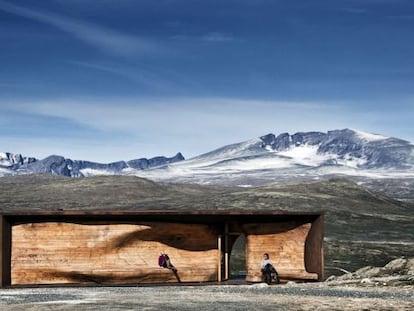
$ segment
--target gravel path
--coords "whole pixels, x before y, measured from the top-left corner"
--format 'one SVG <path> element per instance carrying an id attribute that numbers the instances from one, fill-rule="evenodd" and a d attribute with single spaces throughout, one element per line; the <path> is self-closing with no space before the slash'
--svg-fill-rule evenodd
<path id="1" fill-rule="evenodd" d="M 125 287 L 91 287 L 13 288 L 0 289 L 0 310 L 30 310 L 34 311 L 53 310 L 166 310 L 224 310 L 228 311 L 245 310 L 365 310 L 414 310 L 414 286 L 396 287 L 358 287 L 334 286 L 323 283 L 276 285 L 270 287 L 264 284 L 248 285 L 194 286 Z"/>

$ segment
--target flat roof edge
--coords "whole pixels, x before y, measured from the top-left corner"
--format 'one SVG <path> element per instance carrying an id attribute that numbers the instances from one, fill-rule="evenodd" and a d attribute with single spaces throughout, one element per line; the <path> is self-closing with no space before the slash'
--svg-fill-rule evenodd
<path id="1" fill-rule="evenodd" d="M 231 215 L 281 215 L 279 216 L 287 215 L 320 216 L 325 214 L 325 211 L 318 211 L 314 212 L 304 211 L 269 210 L 212 210 L 181 210 L 177 209 L 165 210 L 152 209 L 150 210 L 12 210 L 0 212 L 0 216 L 122 216 L 157 215 L 207 215 L 212 216 L 216 215 L 220 216 Z"/>

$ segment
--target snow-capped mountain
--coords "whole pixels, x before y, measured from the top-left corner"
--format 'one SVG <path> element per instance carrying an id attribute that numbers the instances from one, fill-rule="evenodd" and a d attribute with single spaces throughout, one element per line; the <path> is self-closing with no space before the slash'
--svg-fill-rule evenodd
<path id="1" fill-rule="evenodd" d="M 284 133 L 278 135 L 268 134 L 258 138 L 239 143 L 228 145 L 185 161 L 181 153 L 169 158 L 165 157 L 145 158 L 128 161 L 122 161 L 106 164 L 68 159 L 53 155 L 41 160 L 23 157 L 18 154 L 0 153 L 0 175 L 40 173 L 45 173 L 75 177 L 85 177 L 97 175 L 134 175 L 156 180 L 187 182 L 210 184 L 241 185 L 254 185 L 293 179 L 294 178 L 318 178 L 322 176 L 342 175 L 372 178 L 414 178 L 414 145 L 406 140 L 347 129 L 324 132 L 299 132 L 292 135 Z"/>
<path id="2" fill-rule="evenodd" d="M 36 159 L 31 157 L 24 157 L 20 154 L 16 154 L 7 152 L 0 152 L 0 167 L 3 167 L 14 168 L 24 164 L 28 164 L 36 161 Z"/>
<path id="3" fill-rule="evenodd" d="M 172 163 L 184 160 L 183 154 L 179 153 L 170 158 L 162 156 L 149 159 L 143 158 L 127 161 L 121 161 L 105 164 L 87 161 L 67 159 L 61 156 L 56 155 L 52 155 L 44 159 L 40 160 L 33 158 L 28 158 L 24 157 L 20 154 L 4 153 L 0 153 L 0 176 L 19 174 L 51 174 L 72 177 L 84 177 L 96 175 L 120 175 L 124 174 L 130 170 L 134 171 L 147 169 Z"/>
<path id="4" fill-rule="evenodd" d="M 157 180 L 166 180 L 214 184 L 245 185 L 259 184 L 296 178 L 316 178 L 326 175 L 340 175 L 374 177 L 414 177 L 414 145 L 407 141 L 396 138 L 362 132 L 348 129 L 330 131 L 326 133 L 316 132 L 297 133 L 292 135 L 285 133 L 278 135 L 270 134 L 251 140 L 226 146 L 188 160 L 158 168 L 134 173 L 139 176 Z"/>
<path id="5" fill-rule="evenodd" d="M 304 165 L 310 165 L 333 164 L 365 169 L 370 168 L 389 168 L 405 169 L 413 166 L 413 154 L 414 146 L 408 142 L 400 139 L 346 129 L 344 130 L 337 130 L 326 133 L 315 132 L 305 133 L 297 133 L 293 135 L 286 133 L 280 135 L 276 137 L 272 134 L 261 137 L 262 143 L 261 147 L 277 153 L 282 156 L 287 156 L 298 161 L 302 161 Z"/>

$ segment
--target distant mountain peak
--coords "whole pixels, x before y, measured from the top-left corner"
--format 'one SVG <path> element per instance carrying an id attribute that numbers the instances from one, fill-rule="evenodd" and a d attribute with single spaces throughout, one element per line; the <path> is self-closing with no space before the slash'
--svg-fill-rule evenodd
<path id="1" fill-rule="evenodd" d="M 136 172 L 137 176 L 157 180 L 200 183 L 207 184 L 241 185 L 246 186 L 297 179 L 318 179 L 324 176 L 355 176 L 363 178 L 395 178 L 401 176 L 414 176 L 414 145 L 409 142 L 396 138 L 354 130 L 346 128 L 324 132 L 298 132 L 291 134 L 284 132 L 279 134 L 269 133 L 257 138 L 224 146 L 199 156 L 158 169 Z"/>
<path id="2" fill-rule="evenodd" d="M 148 159 L 143 158 L 127 161 L 120 161 L 104 164 L 95 162 L 79 160 L 71 160 L 59 155 L 51 155 L 41 160 L 23 157 L 21 154 L 15 154 L 7 152 L 0 152 L 0 176 L 5 175 L 9 175 L 13 173 L 20 174 L 48 174 L 72 177 L 81 177 L 95 175 L 118 175 L 122 174 L 129 169 L 139 170 L 143 170 L 184 160 L 184 156 L 180 152 L 172 157 L 168 157 L 160 156 Z"/>
<path id="3" fill-rule="evenodd" d="M 0 167 L 12 168 L 21 165 L 31 163 L 36 161 L 38 159 L 36 159 L 32 157 L 25 157 L 18 153 L 2 152 L 0 152 Z"/>
<path id="4" fill-rule="evenodd" d="M 356 130 L 353 130 L 356 135 L 363 139 L 367 141 L 376 141 L 388 139 L 391 137 L 382 136 L 384 135 L 370 133 Z"/>
<path id="5" fill-rule="evenodd" d="M 273 134 L 268 134 L 260 137 L 262 142 L 261 147 L 266 150 L 276 152 L 284 152 L 300 146 L 317 146 L 315 157 L 318 155 L 325 155 L 330 159 L 325 163 L 334 164 L 347 165 L 352 167 L 369 168 L 387 167 L 404 168 L 409 167 L 412 161 L 413 145 L 406 141 L 396 138 L 354 130 L 346 128 L 341 130 L 331 130 L 326 133 L 320 132 L 298 132 L 292 135 L 288 133 L 283 133 L 276 136 Z"/>
<path id="6" fill-rule="evenodd" d="M 141 158 L 104 164 L 87 161 L 67 159 L 58 155 L 52 155 L 40 160 L 10 153 L 0 153 L 0 175 L 40 173 L 79 177 L 85 177 L 97 175 L 135 175 L 155 180 L 180 181 L 200 183 L 239 184 L 248 185 L 294 178 L 319 178 L 326 175 L 335 176 L 339 175 L 368 176 L 414 176 L 414 144 L 401 139 L 346 128 L 322 132 L 317 131 L 275 134 L 271 133 L 249 140 L 224 146 L 186 161 L 181 153 L 168 157 Z"/>

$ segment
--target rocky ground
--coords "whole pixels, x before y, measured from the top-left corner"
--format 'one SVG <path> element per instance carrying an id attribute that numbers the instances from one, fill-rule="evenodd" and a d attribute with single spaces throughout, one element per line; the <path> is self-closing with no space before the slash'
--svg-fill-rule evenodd
<path id="1" fill-rule="evenodd" d="M 46 288 L 4 289 L 0 290 L 0 310 L 31 310 L 35 311 L 52 310 L 207 310 L 225 310 L 229 311 L 238 310 L 414 310 L 414 286 L 391 287 L 373 286 L 344 285 L 324 282 L 320 283 L 273 285 L 269 286 L 264 284 L 248 285 L 222 285 L 200 286 L 116 287 Z"/>
<path id="2" fill-rule="evenodd" d="M 186 310 L 224 310 L 228 311 L 245 310 L 414 310 L 414 259 L 399 258 L 382 267 L 368 267 L 360 269 L 355 272 L 329 278 L 326 282 L 314 283 L 295 283 L 291 282 L 277 285 L 257 284 L 245 285 L 224 285 L 142 286 L 81 287 L 4 288 L 0 290 L 0 310 L 30 310 L 34 311 L 55 310 Z"/>
<path id="3" fill-rule="evenodd" d="M 326 282 L 330 282 L 342 284 L 361 284 L 379 286 L 397 286 L 414 285 L 414 258 L 409 259 L 403 258 L 399 258 L 390 262 L 383 267 L 376 267 L 368 266 L 361 268 L 354 272 L 345 274 L 338 276 L 331 276 L 327 278 Z"/>

